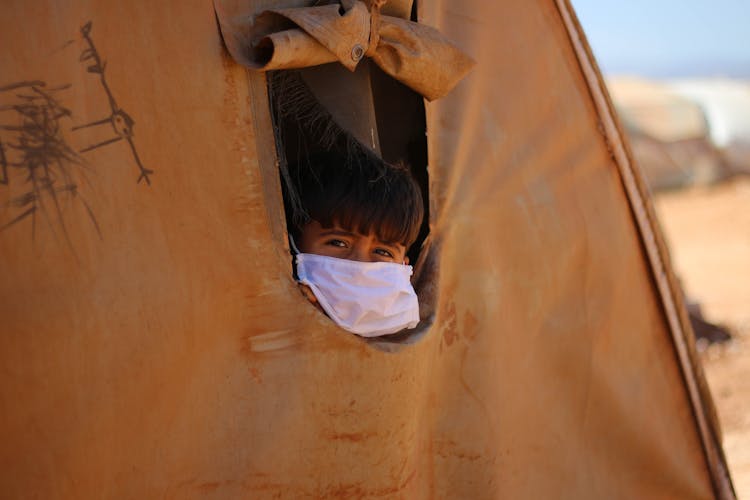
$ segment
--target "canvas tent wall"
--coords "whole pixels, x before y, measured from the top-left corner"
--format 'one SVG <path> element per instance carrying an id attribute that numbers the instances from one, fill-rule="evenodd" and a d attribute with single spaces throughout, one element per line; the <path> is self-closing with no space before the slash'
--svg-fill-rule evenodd
<path id="1" fill-rule="evenodd" d="M 278 174 L 264 77 L 235 64 L 223 47 L 212 6 L 205 2 L 21 2 L 6 2 L 0 24 L 0 137 L 3 143 L 0 301 L 2 366 L 0 429 L 0 489 L 7 498 L 330 498 L 703 498 L 732 496 L 709 398 L 694 356 L 683 309 L 637 170 L 631 165 L 601 82 L 568 3 L 548 0 L 493 2 L 420 2 L 419 21 L 437 28 L 476 60 L 477 65 L 448 97 L 426 104 L 433 250 L 436 314 L 418 341 L 387 352 L 340 330 L 302 298 L 291 279 Z"/>

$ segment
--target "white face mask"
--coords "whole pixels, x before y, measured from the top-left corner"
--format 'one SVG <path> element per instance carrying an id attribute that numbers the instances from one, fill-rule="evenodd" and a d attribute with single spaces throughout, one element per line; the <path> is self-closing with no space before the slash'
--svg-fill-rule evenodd
<path id="1" fill-rule="evenodd" d="M 302 253 L 296 255 L 297 273 L 300 282 L 309 286 L 325 311 L 340 327 L 364 337 L 372 337 L 395 333 L 403 329 L 416 327 L 419 321 L 419 311 L 418 300 L 410 281 L 412 266 L 388 262 L 360 262 L 319 255 Z"/>

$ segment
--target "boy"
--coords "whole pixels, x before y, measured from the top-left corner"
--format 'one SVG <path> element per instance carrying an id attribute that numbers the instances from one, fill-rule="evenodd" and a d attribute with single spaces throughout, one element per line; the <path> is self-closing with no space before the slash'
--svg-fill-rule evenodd
<path id="1" fill-rule="evenodd" d="M 370 154 L 364 152 L 347 159 L 333 151 L 311 157 L 306 164 L 291 169 L 291 183 L 301 209 L 286 211 L 293 216 L 289 222 L 293 241 L 300 251 L 295 257 L 296 275 L 306 296 L 342 328 L 359 335 L 369 337 L 391 334 L 406 328 L 414 328 L 419 320 L 419 309 L 416 295 L 410 282 L 412 270 L 406 253 L 418 236 L 423 216 L 423 200 L 418 186 L 406 166 L 388 164 Z M 292 203 L 287 192 L 288 207 Z"/>

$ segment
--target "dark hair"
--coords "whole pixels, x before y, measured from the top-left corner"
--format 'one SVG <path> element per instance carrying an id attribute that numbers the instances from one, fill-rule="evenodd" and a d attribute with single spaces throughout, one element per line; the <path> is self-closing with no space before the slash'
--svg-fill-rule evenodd
<path id="1" fill-rule="evenodd" d="M 403 164 L 389 164 L 367 152 L 357 152 L 346 157 L 337 152 L 332 151 L 314 155 L 289 168 L 289 180 L 303 211 L 287 208 L 289 226 L 297 236 L 304 225 L 314 219 L 327 229 L 337 225 L 347 230 L 367 234 L 373 232 L 383 242 L 404 244 L 407 249 L 415 242 L 420 229 L 424 212 L 423 201 L 420 189 L 407 166 Z M 286 197 L 289 202 L 289 192 Z"/>

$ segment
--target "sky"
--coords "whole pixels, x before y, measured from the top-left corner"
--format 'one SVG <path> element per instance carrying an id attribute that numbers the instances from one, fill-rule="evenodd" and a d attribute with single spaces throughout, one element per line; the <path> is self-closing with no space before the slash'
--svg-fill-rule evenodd
<path id="1" fill-rule="evenodd" d="M 601 69 L 606 75 L 629 74 L 656 77 L 724 76 L 750 78 L 750 0 L 571 0 Z"/>

